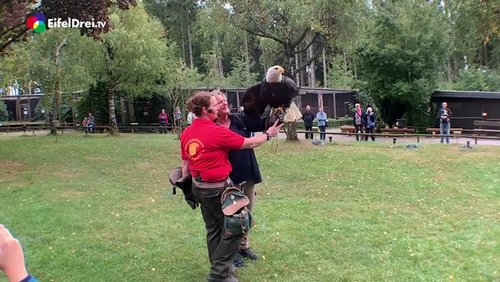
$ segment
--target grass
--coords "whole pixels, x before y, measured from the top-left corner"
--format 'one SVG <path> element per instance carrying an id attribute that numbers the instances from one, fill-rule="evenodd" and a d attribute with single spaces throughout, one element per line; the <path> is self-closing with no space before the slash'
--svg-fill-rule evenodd
<path id="1" fill-rule="evenodd" d="M 242 281 L 499 281 L 500 249 L 500 147 L 479 146 L 471 151 L 463 151 L 456 145 L 427 144 L 416 150 L 388 147 L 386 143 L 336 143 L 318 147 L 305 142 L 291 143 L 280 141 L 276 153 L 274 144 L 269 143 L 256 150 L 264 180 L 257 188 L 257 202 L 254 213 L 256 224 L 250 237 L 251 245 L 264 257 L 259 261 L 249 263 L 236 274 Z M 206 281 L 209 265 L 206 252 L 204 224 L 199 209 L 192 211 L 183 201 L 181 195 L 172 195 L 171 185 L 167 183 L 168 171 L 180 163 L 178 140 L 172 135 L 125 135 L 116 138 L 99 135 L 87 136 L 66 134 L 57 138 L 46 136 L 0 136 L 0 221 L 14 232 L 25 248 L 29 270 L 42 281 Z"/>

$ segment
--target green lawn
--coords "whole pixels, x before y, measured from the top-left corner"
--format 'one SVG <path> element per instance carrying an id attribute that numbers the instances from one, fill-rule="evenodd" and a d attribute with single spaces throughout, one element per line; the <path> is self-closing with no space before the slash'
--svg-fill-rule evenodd
<path id="1" fill-rule="evenodd" d="M 470 151 L 462 151 L 458 145 L 424 144 L 420 149 L 389 148 L 387 143 L 342 143 L 314 146 L 309 143 L 288 143 L 279 140 L 277 150 L 272 142 L 256 150 L 264 180 L 257 188 L 257 202 L 254 213 L 256 224 L 250 237 L 251 245 L 263 256 L 260 261 L 250 262 L 236 274 L 241 281 L 498 281 L 500 277 L 500 147 L 479 146 Z M 180 163 L 178 140 L 172 135 L 125 135 L 115 138 L 102 135 L 65 135 L 58 137 L 58 143 L 53 136 L 0 136 L 0 222 L 7 226 L 24 245 L 30 272 L 43 281 L 206 281 L 209 265 L 206 249 L 204 224 L 199 209 L 192 211 L 179 194 L 173 195 L 167 177 L 169 170 Z"/>

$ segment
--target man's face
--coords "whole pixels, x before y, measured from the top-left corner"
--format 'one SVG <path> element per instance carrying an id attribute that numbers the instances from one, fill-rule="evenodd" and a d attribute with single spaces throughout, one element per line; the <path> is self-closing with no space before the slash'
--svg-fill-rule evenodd
<path id="1" fill-rule="evenodd" d="M 310 106 L 306 106 L 306 111 L 310 111 Z"/>
<path id="2" fill-rule="evenodd" d="M 230 108 L 229 110 L 228 104 L 226 98 L 222 95 L 217 95 L 216 98 L 217 102 L 218 110 L 217 112 L 219 116 L 221 115 L 225 115 L 229 114 Z"/>

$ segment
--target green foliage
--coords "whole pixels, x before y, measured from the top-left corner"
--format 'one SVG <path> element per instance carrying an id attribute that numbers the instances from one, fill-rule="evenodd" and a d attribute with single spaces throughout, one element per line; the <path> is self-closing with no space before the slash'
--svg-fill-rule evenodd
<path id="1" fill-rule="evenodd" d="M 258 74 L 250 72 L 250 68 L 247 65 L 245 61 L 237 58 L 233 62 L 233 68 L 229 75 L 226 78 L 226 85 L 231 88 L 245 88 L 251 85 L 256 83 L 258 80 Z"/>
<path id="2" fill-rule="evenodd" d="M 330 59 L 330 66 L 328 74 L 328 83 L 329 87 L 340 89 L 354 89 L 358 83 L 355 76 L 353 72 L 348 68 L 344 57 L 344 59 L 339 56 L 335 56 Z"/>
<path id="3" fill-rule="evenodd" d="M 0 121 L 8 121 L 8 114 L 7 107 L 6 103 L 2 100 L 0 100 Z"/>
<path id="4" fill-rule="evenodd" d="M 91 39 L 87 37 L 83 37 L 74 29 L 60 29 L 54 28 L 40 34 L 35 34 L 26 42 L 20 43 L 13 45 L 11 50 L 8 55 L 2 58 L 3 62 L 2 75 L 4 78 L 2 84 L 9 85 L 15 82 L 19 83 L 22 88 L 26 89 L 30 86 L 40 85 L 45 96 L 42 100 L 43 105 L 54 112 L 53 98 L 55 89 L 56 81 L 59 80 L 63 96 L 63 100 L 68 100 L 72 92 L 79 91 L 86 89 L 87 85 L 93 82 L 94 68 L 95 64 L 104 58 L 99 57 L 96 43 Z M 60 63 L 61 71 L 58 76 L 55 62 L 56 54 L 55 56 L 56 49 L 64 42 L 60 51 Z"/>
<path id="5" fill-rule="evenodd" d="M 459 90 L 480 91 L 500 91 L 500 70 L 496 69 L 478 68 L 472 68 L 467 70 L 463 70 L 459 72 L 457 77 L 452 81 L 442 83 L 440 86 L 443 89 Z"/>
<path id="6" fill-rule="evenodd" d="M 438 74 L 442 67 L 447 51 L 444 31 L 439 27 L 443 19 L 442 15 L 433 4 L 419 4 L 414 2 L 408 3 L 394 2 L 396 3 L 388 3 L 374 12 L 372 26 L 364 44 L 357 49 L 359 76 L 364 82 L 364 90 L 371 96 L 378 107 L 383 120 L 391 126 L 406 113 L 409 125 L 419 126 L 425 124 L 426 120 L 421 117 L 421 110 L 427 103 L 437 80 Z"/>
<path id="7" fill-rule="evenodd" d="M 455 69 L 461 69 L 468 65 L 475 65 L 483 67 L 497 68 L 500 62 L 500 47 L 499 43 L 500 25 L 500 18 L 498 15 L 498 2 L 494 1 L 469 1 L 451 0 L 446 2 L 444 10 L 448 17 L 449 24 L 447 26 L 451 40 L 453 41 L 453 52 L 451 59 L 455 64 Z"/>
<path id="8" fill-rule="evenodd" d="M 101 44 L 101 49 L 106 59 L 106 63 L 103 67 L 101 74 L 103 81 L 107 82 L 112 91 L 122 91 L 133 97 L 147 95 L 156 92 L 158 85 L 154 82 L 172 69 L 170 68 L 175 68 L 173 50 L 168 46 L 168 42 L 165 38 L 165 33 L 163 28 L 159 21 L 150 17 L 145 11 L 141 4 L 126 11 L 116 10 L 110 15 L 114 28 L 112 31 L 107 33 L 102 36 Z"/>
<path id="9" fill-rule="evenodd" d="M 78 101 L 76 107 L 77 118 L 77 122 L 81 122 L 88 114 L 88 113 L 92 113 L 94 117 L 97 124 L 107 124 L 109 121 L 109 112 L 107 96 L 107 84 L 99 80 L 97 83 L 89 87 L 88 91 L 85 92 L 82 96 L 78 97 Z M 121 109 L 118 106 L 117 109 Z"/>
<path id="10" fill-rule="evenodd" d="M 184 113 L 185 107 L 185 103 L 187 99 L 192 93 L 193 88 L 201 87 L 205 85 L 202 80 L 203 80 L 203 76 L 198 73 L 197 69 L 190 68 L 180 60 L 176 63 L 178 67 L 170 74 L 169 79 L 169 83 L 163 86 L 163 87 L 159 93 L 160 96 L 164 96 L 168 98 L 171 106 L 169 112 L 173 113 L 176 107 L 179 107 Z"/>
<path id="11" fill-rule="evenodd" d="M 176 43 L 176 47 L 175 51 L 178 57 L 183 59 L 183 62 L 188 65 L 190 60 L 189 47 L 191 43 L 191 47 L 196 49 L 198 42 L 192 38 L 194 33 L 193 31 L 196 30 L 197 20 L 196 21 L 199 6 L 196 0 L 171 0 L 167 1 L 147 0 L 141 1 L 150 15 L 157 17 L 167 31 L 168 38 Z"/>

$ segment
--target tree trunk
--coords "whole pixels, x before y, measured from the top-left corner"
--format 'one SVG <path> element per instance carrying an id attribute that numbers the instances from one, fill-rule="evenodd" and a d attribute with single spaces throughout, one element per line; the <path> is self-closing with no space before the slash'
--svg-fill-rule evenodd
<path id="1" fill-rule="evenodd" d="M 302 85 L 300 77 L 300 72 L 295 72 L 295 77 L 297 86 L 300 87 Z M 297 52 L 295 55 L 295 68 L 296 70 L 299 66 L 299 55 Z"/>
<path id="2" fill-rule="evenodd" d="M 297 125 L 295 121 L 293 122 L 288 122 L 284 124 L 285 132 L 287 137 L 286 140 L 293 141 L 298 141 L 297 129 Z"/>
<path id="3" fill-rule="evenodd" d="M 51 130 L 50 134 L 57 135 L 57 130 L 56 126 L 59 121 L 60 123 L 60 114 L 62 101 L 61 84 L 62 69 L 61 68 L 61 50 L 66 44 L 66 37 L 58 46 L 55 51 L 55 60 L 56 70 L 54 88 L 54 95 L 53 102 L 54 106 L 53 113 L 53 121 Z"/>
<path id="4" fill-rule="evenodd" d="M 114 85 L 108 85 L 108 100 L 109 118 L 109 122 L 111 127 L 111 131 L 110 134 L 115 136 L 120 134 L 117 127 L 117 123 L 116 116 L 114 95 L 115 89 Z"/>
<path id="5" fill-rule="evenodd" d="M 323 72 L 323 87 L 328 87 L 327 84 L 327 71 L 326 56 L 325 47 L 323 47 L 322 50 L 322 54 Z"/>
<path id="6" fill-rule="evenodd" d="M 245 67 L 246 73 L 249 74 L 250 72 L 250 67 L 251 69 L 250 62 L 250 57 L 249 53 L 247 33 L 244 33 L 244 43 L 245 51 L 244 49 Z"/>
<path id="7" fill-rule="evenodd" d="M 112 46 L 107 42 L 105 41 L 103 42 L 106 47 L 106 55 L 107 77 L 108 80 L 107 85 L 108 107 L 109 115 L 109 121 L 111 128 L 110 134 L 115 136 L 120 134 L 119 133 L 117 126 L 114 98 L 116 87 L 116 79 L 110 67 L 112 61 L 114 57 L 114 52 Z"/>
<path id="8" fill-rule="evenodd" d="M 182 17 L 181 20 L 181 31 L 180 29 L 181 35 L 181 43 L 183 58 L 184 62 L 187 63 L 187 61 L 186 54 L 187 54 L 185 46 L 185 42 L 184 27 Z"/>
<path id="9" fill-rule="evenodd" d="M 313 59 L 310 64 L 310 74 L 309 79 L 310 77 L 309 86 L 311 87 L 315 87 L 316 85 L 316 80 L 315 67 L 315 63 Z M 314 51 L 313 52 L 314 44 L 311 44 L 308 50 L 308 59 L 312 59 Z"/>
<path id="10" fill-rule="evenodd" d="M 190 27 L 188 26 L 188 41 L 189 47 L 188 45 L 189 53 L 189 60 L 190 64 L 189 67 L 193 68 L 193 58 L 192 41 Z"/>

